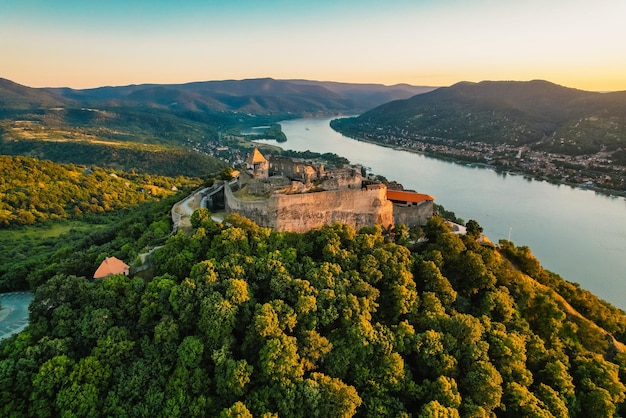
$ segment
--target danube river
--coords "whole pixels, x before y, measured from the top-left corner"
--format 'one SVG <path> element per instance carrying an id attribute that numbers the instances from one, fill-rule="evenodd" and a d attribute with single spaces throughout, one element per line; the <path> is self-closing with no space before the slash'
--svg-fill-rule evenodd
<path id="1" fill-rule="evenodd" d="M 308 118 L 281 122 L 282 128 L 288 139 L 285 143 L 276 144 L 285 149 L 302 151 L 331 152 L 347 158 L 353 163 L 370 167 L 374 173 L 399 182 L 406 188 L 433 195 L 436 202 L 465 220 L 474 219 L 484 228 L 484 233 L 495 242 L 510 238 L 516 245 L 528 245 L 544 267 L 570 281 L 575 282 L 621 309 L 626 309 L 626 200 L 621 197 L 609 197 L 590 191 L 555 185 L 540 181 L 529 180 L 521 176 L 500 174 L 488 169 L 466 166 L 350 139 L 332 130 L 329 125 L 330 118 Z"/>
<path id="2" fill-rule="evenodd" d="M 29 315 L 29 306 L 34 296 L 31 292 L 12 292 L 0 294 L 0 303 L 2 306 L 0 310 L 0 340 L 7 338 L 16 333 L 20 332 L 28 325 Z"/>

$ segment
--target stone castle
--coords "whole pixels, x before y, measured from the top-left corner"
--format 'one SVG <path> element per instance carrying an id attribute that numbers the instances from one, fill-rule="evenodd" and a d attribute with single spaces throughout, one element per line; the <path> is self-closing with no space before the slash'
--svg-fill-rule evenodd
<path id="1" fill-rule="evenodd" d="M 350 166 L 334 168 L 302 160 L 273 156 L 267 159 L 255 148 L 246 161 L 246 167 L 240 171 L 236 182 L 232 186 L 227 183 L 224 188 L 224 204 L 227 212 L 237 212 L 263 226 L 282 231 L 303 232 L 335 222 L 347 224 L 357 229 L 378 224 L 389 230 L 395 224 L 403 223 L 408 226 L 424 225 L 432 215 L 434 198 L 428 195 L 402 190 L 390 190 L 382 183 L 363 178 L 360 167 Z"/>

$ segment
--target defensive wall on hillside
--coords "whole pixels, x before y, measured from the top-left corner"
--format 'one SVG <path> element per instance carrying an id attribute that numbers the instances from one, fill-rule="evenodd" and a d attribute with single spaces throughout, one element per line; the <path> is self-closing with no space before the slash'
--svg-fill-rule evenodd
<path id="1" fill-rule="evenodd" d="M 431 200 L 421 202 L 412 206 L 408 206 L 396 204 L 393 204 L 393 215 L 395 224 L 403 224 L 410 227 L 419 226 L 424 226 L 431 217 L 432 217 L 434 209 L 434 202 Z"/>
<path id="2" fill-rule="evenodd" d="M 394 224 L 393 206 L 386 196 L 386 187 L 370 187 L 295 194 L 272 194 L 267 199 L 259 200 L 245 200 L 235 197 L 229 185 L 225 187 L 226 212 L 237 212 L 261 225 L 281 231 L 303 232 L 335 222 L 343 223 L 358 229 L 362 227 L 378 224 L 386 228 Z"/>
<path id="3" fill-rule="evenodd" d="M 429 195 L 410 191 L 387 189 L 387 198 L 393 203 L 394 211 L 394 220 L 396 224 L 404 224 L 410 227 L 425 225 L 432 216 L 434 209 L 434 197 Z"/>

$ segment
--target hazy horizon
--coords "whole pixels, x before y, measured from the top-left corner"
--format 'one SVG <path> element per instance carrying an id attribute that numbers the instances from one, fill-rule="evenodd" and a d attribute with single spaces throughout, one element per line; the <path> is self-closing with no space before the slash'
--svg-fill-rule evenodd
<path id="1" fill-rule="evenodd" d="M 449 0 L 397 0 L 381 4 L 372 0 L 299 2 L 276 0 L 258 3 L 247 0 L 228 2 L 191 0 L 175 4 L 162 0 L 112 1 L 105 2 L 62 0 L 54 2 L 0 0 L 0 55 L 0 76 L 30 87 L 61 87 L 84 88 L 138 84 L 177 84 L 186 82 L 259 78 L 296 79 L 392 85 L 402 83 L 427 86 L 447 86 L 463 81 L 542 79 L 565 86 L 594 91 L 626 90 L 626 27 L 622 24 L 626 3 L 617 0 L 573 1 L 556 0 L 547 4 L 539 1 Z"/>

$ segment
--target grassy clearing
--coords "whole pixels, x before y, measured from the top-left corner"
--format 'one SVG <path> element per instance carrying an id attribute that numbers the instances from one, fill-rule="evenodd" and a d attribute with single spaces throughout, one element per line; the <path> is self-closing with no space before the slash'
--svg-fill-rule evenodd
<path id="1" fill-rule="evenodd" d="M 14 243 L 21 240 L 30 240 L 56 238 L 73 229 L 79 231 L 92 231 L 96 229 L 105 227 L 105 225 L 100 225 L 92 224 L 79 220 L 64 220 L 62 221 L 57 221 L 35 226 L 29 226 L 12 229 L 8 229 L 0 231 L 0 243 Z"/>
<path id="2" fill-rule="evenodd" d="M 262 195 L 254 195 L 250 194 L 247 185 L 241 189 L 232 193 L 237 198 L 244 201 L 261 201 L 266 200 L 270 197 L 271 193 L 266 193 Z"/>

